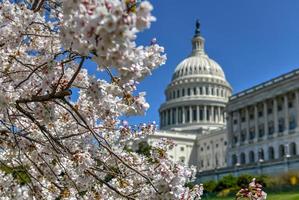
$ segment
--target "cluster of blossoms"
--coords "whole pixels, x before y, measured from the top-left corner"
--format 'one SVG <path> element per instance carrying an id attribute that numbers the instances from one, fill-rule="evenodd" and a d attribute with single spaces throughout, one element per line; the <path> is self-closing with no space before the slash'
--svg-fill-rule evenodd
<path id="1" fill-rule="evenodd" d="M 194 179 L 195 170 L 170 161 L 166 152 L 173 144 L 169 141 L 158 142 L 147 156 L 127 149 L 128 142 L 135 141 L 155 132 L 157 126 L 153 123 L 130 127 L 127 122 L 120 120 L 122 116 L 143 114 L 149 108 L 144 92 L 136 93 L 138 83 L 166 60 L 163 50 L 154 40 L 147 46 L 138 46 L 135 41 L 138 33 L 148 28 L 155 19 L 151 14 L 153 8 L 148 1 L 122 0 L 53 0 L 13 1 L 3 0 L 0 4 L 0 195 L 1 199 L 136 199 L 199 199 L 202 193 L 202 185 L 190 189 L 183 186 Z"/>
<path id="2" fill-rule="evenodd" d="M 242 189 L 236 194 L 236 199 L 239 200 L 243 199 L 254 200 L 265 200 L 267 197 L 267 193 L 265 193 L 262 189 L 262 185 L 258 183 L 256 183 L 256 179 L 254 178 L 251 183 L 250 183 L 248 188 Z"/>

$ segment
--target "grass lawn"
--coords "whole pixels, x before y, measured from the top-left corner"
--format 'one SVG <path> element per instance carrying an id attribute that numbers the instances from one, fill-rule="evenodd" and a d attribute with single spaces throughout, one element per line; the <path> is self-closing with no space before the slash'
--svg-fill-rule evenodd
<path id="1" fill-rule="evenodd" d="M 298 193 L 290 193 L 274 194 L 268 194 L 267 199 L 268 200 L 299 200 L 299 190 Z M 234 200 L 234 198 L 233 197 L 217 198 L 212 197 L 210 198 L 203 198 L 203 200 Z"/>

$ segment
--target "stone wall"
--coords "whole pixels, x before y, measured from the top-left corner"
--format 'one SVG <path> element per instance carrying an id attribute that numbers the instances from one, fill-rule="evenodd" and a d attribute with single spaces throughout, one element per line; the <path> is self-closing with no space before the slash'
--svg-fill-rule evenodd
<path id="1" fill-rule="evenodd" d="M 296 157 L 285 158 L 283 159 L 270 162 L 261 162 L 256 164 L 246 165 L 217 169 L 208 171 L 200 172 L 197 175 L 197 182 L 201 182 L 202 183 L 206 182 L 210 180 L 214 180 L 216 181 L 220 179 L 224 176 L 231 174 L 235 176 L 239 176 L 243 174 L 260 175 L 273 175 L 273 174 L 277 175 L 285 173 L 289 171 L 299 171 L 299 156 L 294 156 Z"/>

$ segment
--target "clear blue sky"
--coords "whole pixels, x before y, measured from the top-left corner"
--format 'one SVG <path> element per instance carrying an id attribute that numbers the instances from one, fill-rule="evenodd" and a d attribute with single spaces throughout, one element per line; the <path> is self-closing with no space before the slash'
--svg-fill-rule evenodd
<path id="1" fill-rule="evenodd" d="M 153 72 L 152 76 L 145 79 L 139 86 L 139 91 L 147 91 L 147 100 L 151 106 L 146 115 L 142 117 L 134 117 L 126 118 L 132 123 L 136 123 L 154 121 L 159 121 L 158 109 L 161 103 L 165 101 L 164 91 L 171 78 L 173 72 L 177 64 L 189 54 L 191 50 L 191 39 L 194 33 L 194 25 L 197 18 L 201 21 L 201 33 L 206 41 L 206 51 L 208 55 L 222 66 L 228 80 L 232 86 L 234 93 L 243 90 L 297 68 L 299 68 L 299 0 L 186 0 L 182 1 L 178 0 L 152 0 L 154 7 L 154 14 L 158 20 L 152 25 L 151 29 L 139 35 L 138 43 L 143 44 L 148 44 L 152 37 L 156 37 L 159 43 L 165 47 L 168 59 L 166 64 Z"/>

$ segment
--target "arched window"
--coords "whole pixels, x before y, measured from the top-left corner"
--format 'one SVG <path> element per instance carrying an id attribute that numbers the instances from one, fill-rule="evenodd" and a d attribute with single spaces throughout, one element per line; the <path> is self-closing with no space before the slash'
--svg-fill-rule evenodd
<path id="1" fill-rule="evenodd" d="M 285 155 L 285 149 L 284 145 L 280 145 L 279 148 L 279 158 L 283 158 Z"/>
<path id="2" fill-rule="evenodd" d="M 275 155 L 274 148 L 273 147 L 269 147 L 268 150 L 268 154 L 269 160 L 271 160 L 275 159 Z"/>
<path id="3" fill-rule="evenodd" d="M 237 164 L 238 160 L 237 162 L 237 157 L 234 153 L 234 155 L 232 155 L 232 164 L 233 166 Z"/>
<path id="4" fill-rule="evenodd" d="M 249 154 L 249 163 L 254 163 L 255 161 L 255 155 L 253 151 L 250 151 Z"/>
<path id="5" fill-rule="evenodd" d="M 297 152 L 296 143 L 294 142 L 290 144 L 289 147 L 290 155 L 293 156 L 297 155 Z"/>
<path id="6" fill-rule="evenodd" d="M 241 153 L 240 158 L 241 165 L 242 164 L 246 164 L 246 157 L 245 153 Z"/>

